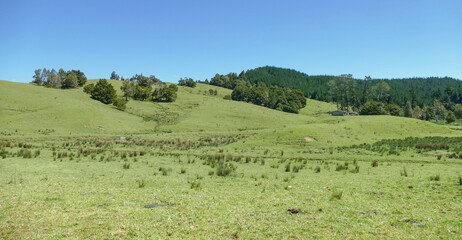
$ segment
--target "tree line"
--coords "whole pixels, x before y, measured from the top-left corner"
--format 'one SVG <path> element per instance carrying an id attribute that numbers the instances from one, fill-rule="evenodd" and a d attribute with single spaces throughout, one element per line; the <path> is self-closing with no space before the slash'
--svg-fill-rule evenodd
<path id="1" fill-rule="evenodd" d="M 85 85 L 87 79 L 84 73 L 79 70 L 74 70 L 66 71 L 61 68 L 57 71 L 54 69 L 48 70 L 45 68 L 41 69 L 38 69 L 34 71 L 33 79 L 32 83 L 42 86 L 53 88 L 57 88 L 66 89 L 80 87 Z"/>
<path id="2" fill-rule="evenodd" d="M 243 101 L 273 109 L 293 113 L 298 113 L 300 109 L 306 107 L 306 99 L 302 91 L 298 89 L 290 89 L 272 85 L 268 86 L 265 83 L 261 82 L 253 84 L 248 80 L 244 71 L 239 74 L 235 73 L 231 73 L 224 75 L 217 74 L 209 81 L 205 79 L 205 83 L 226 88 L 233 90 L 231 96 L 225 98 L 229 98 L 235 101 Z"/>
<path id="3" fill-rule="evenodd" d="M 448 77 L 440 78 L 436 77 L 422 78 L 387 79 L 372 79 L 369 75 L 362 79 L 356 79 L 350 74 L 345 74 L 338 76 L 311 76 L 294 70 L 267 66 L 250 70 L 243 73 L 251 83 L 262 83 L 302 90 L 305 95 L 313 99 L 335 103 L 339 110 L 350 111 L 356 111 L 362 114 L 388 114 L 398 116 L 413 117 L 426 120 L 440 120 L 454 116 L 458 118 L 462 101 L 462 81 Z M 444 111 L 438 110 L 444 107 Z"/>

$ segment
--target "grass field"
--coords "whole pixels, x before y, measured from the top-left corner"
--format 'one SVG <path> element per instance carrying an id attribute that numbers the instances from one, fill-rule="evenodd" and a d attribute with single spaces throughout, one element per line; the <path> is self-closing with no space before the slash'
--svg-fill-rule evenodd
<path id="1" fill-rule="evenodd" d="M 326 113 L 336 108 L 332 104 L 309 100 L 298 116 L 241 102 L 223 100 L 230 90 L 202 84 L 194 88 L 179 87 L 178 98 L 175 103 L 160 103 L 129 101 L 125 113 L 93 100 L 80 89 L 67 90 L 49 89 L 32 85 L 0 81 L 0 239 L 163 239 L 167 238 L 190 239 L 303 239 L 318 238 L 339 239 L 460 239 L 462 235 L 462 151 L 459 147 L 460 126 L 439 124 L 391 116 L 363 116 L 333 117 Z M 173 204 L 168 206 L 144 208 L 148 204 Z M 208 89 L 217 90 L 217 95 L 208 95 Z M 110 81 L 119 90 L 120 82 Z M 395 146 L 407 144 L 405 148 Z"/>

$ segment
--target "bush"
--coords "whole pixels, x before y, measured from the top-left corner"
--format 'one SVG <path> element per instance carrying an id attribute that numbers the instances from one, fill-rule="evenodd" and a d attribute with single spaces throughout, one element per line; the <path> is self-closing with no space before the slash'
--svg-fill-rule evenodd
<path id="1" fill-rule="evenodd" d="M 91 93 L 95 85 L 94 83 L 90 83 L 90 84 L 85 85 L 83 89 L 83 92 L 88 94 L 92 94 Z"/>
<path id="2" fill-rule="evenodd" d="M 235 171 L 235 166 L 230 163 L 225 163 L 219 162 L 218 165 L 216 172 L 216 175 L 219 176 L 223 176 L 223 177 L 227 176 L 234 171 Z"/>
<path id="3" fill-rule="evenodd" d="M 118 97 L 113 100 L 113 105 L 119 110 L 124 111 L 126 108 L 126 103 L 127 103 L 125 99 L 121 97 Z"/>
<path id="4" fill-rule="evenodd" d="M 430 176 L 430 181 L 440 181 L 440 175 L 438 174 L 439 175 Z"/>
<path id="5" fill-rule="evenodd" d="M 374 160 L 371 164 L 372 167 L 378 167 L 378 161 L 376 160 Z"/>
<path id="6" fill-rule="evenodd" d="M 320 173 L 321 172 L 321 168 L 322 167 L 318 166 L 314 168 L 314 172 L 316 173 Z"/>
<path id="7" fill-rule="evenodd" d="M 382 115 L 386 114 L 385 110 L 383 109 L 382 104 L 374 101 L 368 101 L 361 107 L 360 111 L 360 115 Z"/>
<path id="8" fill-rule="evenodd" d="M 343 191 L 339 190 L 335 190 L 332 194 L 330 198 L 331 201 L 336 200 L 341 200 L 343 193 Z"/>

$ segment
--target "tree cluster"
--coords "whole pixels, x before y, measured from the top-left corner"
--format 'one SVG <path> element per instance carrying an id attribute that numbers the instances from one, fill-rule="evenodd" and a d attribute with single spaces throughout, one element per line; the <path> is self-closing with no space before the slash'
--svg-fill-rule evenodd
<path id="1" fill-rule="evenodd" d="M 262 82 L 253 85 L 246 77 L 246 73 L 243 71 L 238 75 L 235 73 L 231 73 L 224 75 L 217 74 L 210 80 L 209 84 L 226 88 L 233 89 L 231 96 L 231 99 L 235 101 L 244 101 L 269 108 L 292 113 L 298 113 L 300 109 L 306 106 L 306 99 L 302 91 L 296 89 L 292 89 L 275 86 L 268 86 Z"/>
<path id="2" fill-rule="evenodd" d="M 188 77 L 184 78 L 180 78 L 179 82 L 178 80 L 178 85 L 180 86 L 184 86 L 194 88 L 196 87 L 196 82 L 191 78 L 187 78 Z"/>
<path id="3" fill-rule="evenodd" d="M 79 70 L 74 70 L 66 71 L 62 68 L 57 71 L 55 69 L 49 70 L 45 69 L 39 69 L 35 70 L 32 83 L 34 83 L 40 86 L 44 86 L 52 88 L 60 88 L 64 89 L 80 87 L 85 85 L 87 79 L 84 73 Z"/>
<path id="4" fill-rule="evenodd" d="M 123 81 L 121 89 L 127 102 L 129 97 L 134 99 L 142 101 L 149 100 L 156 102 L 174 102 L 177 97 L 177 91 L 178 89 L 176 85 L 172 85 L 168 86 L 164 83 L 163 83 L 153 75 L 146 77 L 142 75 L 136 75 L 129 79 Z M 157 87 L 153 87 L 154 84 Z"/>
<path id="5" fill-rule="evenodd" d="M 116 73 L 114 70 L 111 74 L 110 79 L 111 80 L 121 80 L 121 77 L 117 74 Z"/>
<path id="6" fill-rule="evenodd" d="M 374 79 L 367 77 L 364 79 L 354 79 L 350 76 L 312 76 L 290 69 L 286 69 L 267 66 L 246 71 L 245 74 L 248 80 L 252 83 L 262 82 L 268 85 L 275 85 L 295 89 L 300 89 L 307 96 L 313 99 L 329 102 L 335 102 L 339 104 L 339 109 L 345 109 L 347 104 L 350 109 L 357 109 L 368 101 L 373 101 L 384 102 L 397 105 L 404 109 L 407 102 L 411 102 L 412 108 L 432 105 L 435 98 L 444 105 L 446 109 L 454 110 L 455 105 L 462 103 L 462 81 L 447 77 L 440 78 L 436 77 L 422 78 L 382 79 Z M 332 79 L 340 83 L 337 95 L 333 95 L 331 85 Z M 355 83 L 354 89 L 351 88 L 351 81 L 345 81 L 351 78 Z"/>
<path id="7" fill-rule="evenodd" d="M 292 113 L 298 113 L 300 109 L 306 106 L 306 99 L 301 91 L 297 89 L 293 90 L 294 89 L 283 88 L 276 86 L 272 86 L 268 87 L 263 83 L 259 83 L 254 85 L 246 84 L 241 84 L 236 86 L 232 92 L 231 96 L 232 100 L 239 101 L 244 101 L 269 108 Z"/>
<path id="8" fill-rule="evenodd" d="M 117 97 L 116 92 L 116 91 L 112 85 L 105 79 L 100 79 L 96 84 L 92 83 L 88 84 L 84 86 L 83 91 L 88 94 L 90 94 L 91 98 L 92 98 L 101 102 L 105 104 L 111 104 L 111 103 L 118 109 L 122 111 L 126 109 L 126 101 L 125 99 L 121 97 Z"/>

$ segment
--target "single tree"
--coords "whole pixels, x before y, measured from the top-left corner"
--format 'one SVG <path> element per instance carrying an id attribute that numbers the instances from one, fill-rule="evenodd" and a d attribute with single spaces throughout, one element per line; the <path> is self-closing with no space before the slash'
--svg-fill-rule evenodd
<path id="1" fill-rule="evenodd" d="M 33 72 L 36 74 L 34 74 L 32 83 L 34 83 L 40 86 L 40 84 L 41 86 L 43 82 L 41 76 L 41 71 L 43 70 L 39 69 L 37 69 Z"/>
<path id="2" fill-rule="evenodd" d="M 116 91 L 112 85 L 105 79 L 100 79 L 96 84 L 91 92 L 91 97 L 94 99 L 106 104 L 111 104 L 116 96 Z"/>

